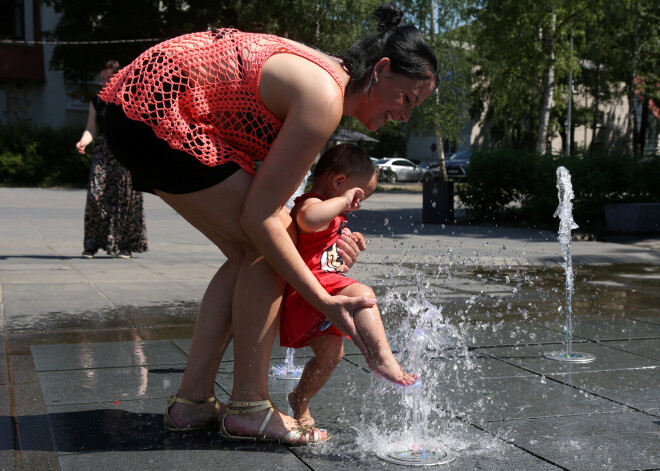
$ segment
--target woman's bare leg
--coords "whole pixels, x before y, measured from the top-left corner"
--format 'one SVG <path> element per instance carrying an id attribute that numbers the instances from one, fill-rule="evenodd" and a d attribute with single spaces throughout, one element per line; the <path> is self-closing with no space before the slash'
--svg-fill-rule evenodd
<path id="1" fill-rule="evenodd" d="M 355 325 L 367 348 L 363 353 L 372 372 L 394 383 L 402 385 L 411 385 L 416 381 L 417 377 L 404 371 L 394 357 L 388 342 L 378 307 L 374 305 L 373 307 L 358 310 L 354 314 Z M 373 291 L 368 287 L 359 283 L 356 283 L 342 290 L 340 294 L 351 297 L 368 296 L 375 297 Z"/>
<path id="2" fill-rule="evenodd" d="M 311 400 L 329 380 L 333 372 L 343 357 L 343 337 L 335 335 L 324 335 L 310 341 L 310 346 L 314 352 L 315 356 L 307 362 L 297 386 L 288 396 L 289 402 L 293 411 L 293 416 L 305 425 L 313 425 L 314 421 L 309 410 L 309 404 Z"/>
<path id="3" fill-rule="evenodd" d="M 228 284 L 223 275 L 217 275 L 219 280 L 207 290 L 209 310 L 200 311 L 196 330 L 209 328 L 209 334 L 203 333 L 193 339 L 188 366 L 180 390 L 180 396 L 188 399 L 208 397 L 212 392 L 218 362 L 232 330 L 234 334 L 235 364 L 235 378 L 232 399 L 247 401 L 268 399 L 267 372 L 285 283 L 263 258 L 255 252 L 249 239 L 238 223 L 244 199 L 252 180 L 252 176 L 240 171 L 223 182 L 210 188 L 189 194 L 177 195 L 159 192 L 158 195 L 194 226 L 213 241 L 233 263 L 240 265 L 233 286 Z M 225 423 L 229 433 L 255 436 L 267 411 L 252 414 L 227 416 Z M 266 436 L 277 438 L 298 427 L 298 421 L 277 410 L 266 427 Z M 220 300 L 210 298 L 217 289 L 234 295 L 229 302 L 220 294 Z M 288 214 L 282 214 L 291 235 L 296 235 Z M 176 404 L 189 411 L 207 407 Z M 228 328 L 233 322 L 233 329 Z"/>

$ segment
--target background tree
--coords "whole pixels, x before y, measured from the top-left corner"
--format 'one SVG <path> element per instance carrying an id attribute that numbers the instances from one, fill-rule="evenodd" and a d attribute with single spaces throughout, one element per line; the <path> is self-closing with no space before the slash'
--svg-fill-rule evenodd
<path id="1" fill-rule="evenodd" d="M 565 82 L 568 70 L 575 63 L 569 49 L 569 36 L 579 37 L 599 15 L 601 0 L 478 0 L 473 3 L 476 35 L 474 43 L 478 67 L 474 97 L 476 101 L 474 111 L 483 112 L 496 140 L 517 147 L 531 149 L 545 154 L 549 128 L 553 127 L 551 121 L 552 109 L 558 98 L 555 94 L 558 81 Z"/>
<path id="2" fill-rule="evenodd" d="M 444 181 L 448 179 L 445 166 L 444 143 L 460 140 L 462 136 L 462 130 L 469 119 L 469 96 L 473 64 L 471 58 L 470 30 L 464 26 L 467 19 L 466 3 L 462 0 L 413 0 L 406 3 L 406 10 L 411 13 L 411 22 L 417 25 L 425 36 L 436 55 L 440 68 L 440 82 L 435 93 L 413 112 L 408 128 L 410 132 L 435 136 L 440 173 L 439 178 Z"/>

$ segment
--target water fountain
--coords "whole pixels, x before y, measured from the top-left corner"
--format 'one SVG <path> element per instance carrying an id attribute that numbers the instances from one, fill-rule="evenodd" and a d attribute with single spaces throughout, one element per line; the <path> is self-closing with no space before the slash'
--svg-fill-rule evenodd
<path id="1" fill-rule="evenodd" d="M 271 367 L 269 375 L 274 378 L 281 380 L 299 380 L 303 371 L 304 367 L 296 367 L 293 360 L 295 351 L 293 348 L 287 348 L 285 360 L 282 364 L 277 364 Z"/>
<path id="2" fill-rule="evenodd" d="M 567 336 L 565 352 L 552 352 L 544 353 L 545 358 L 558 361 L 577 363 L 587 363 L 594 360 L 596 356 L 586 353 L 572 352 L 572 296 L 574 289 L 574 283 L 571 252 L 571 231 L 579 226 L 573 221 L 572 210 L 573 205 L 571 201 L 574 197 L 570 174 L 565 167 L 561 166 L 557 170 L 557 182 L 559 205 L 553 216 L 560 218 L 559 239 L 564 262 L 560 265 L 564 267 L 566 275 L 566 323 L 565 328 Z"/>

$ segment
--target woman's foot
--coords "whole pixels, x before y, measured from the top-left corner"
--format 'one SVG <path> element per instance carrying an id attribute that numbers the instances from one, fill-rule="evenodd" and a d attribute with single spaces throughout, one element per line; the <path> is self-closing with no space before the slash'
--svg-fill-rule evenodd
<path id="1" fill-rule="evenodd" d="M 224 415 L 223 420 L 224 428 L 227 433 L 232 435 L 234 439 L 241 437 L 255 437 L 259 436 L 259 430 L 263 427 L 263 432 L 260 438 L 268 440 L 277 441 L 283 440 L 292 432 L 299 432 L 300 435 L 298 443 L 287 443 L 288 445 L 320 443 L 327 440 L 331 437 L 326 430 L 313 428 L 301 428 L 301 424 L 295 419 L 283 413 L 279 409 L 274 408 L 271 416 L 267 421 L 264 428 L 264 422 L 270 411 L 266 409 L 251 413 L 231 414 Z"/>
<path id="2" fill-rule="evenodd" d="M 132 255 L 130 251 L 131 250 L 124 249 L 122 250 L 120 250 L 118 254 L 117 253 L 116 258 L 125 259 L 130 259 Z"/>
<path id="3" fill-rule="evenodd" d="M 213 424 L 217 424 L 220 419 L 221 412 L 226 409 L 226 405 L 218 402 L 219 406 L 217 409 L 215 400 L 200 404 L 191 404 L 180 402 L 175 402 L 168 406 L 166 413 L 173 425 L 178 429 L 195 429 L 211 427 Z"/>
<path id="4" fill-rule="evenodd" d="M 288 396 L 288 400 L 290 405 L 293 412 L 293 417 L 298 420 L 299 424 L 305 426 L 314 426 L 315 420 L 311 416 L 309 408 L 309 401 L 304 400 L 304 398 L 299 398 L 297 394 L 297 390 L 293 390 Z"/>

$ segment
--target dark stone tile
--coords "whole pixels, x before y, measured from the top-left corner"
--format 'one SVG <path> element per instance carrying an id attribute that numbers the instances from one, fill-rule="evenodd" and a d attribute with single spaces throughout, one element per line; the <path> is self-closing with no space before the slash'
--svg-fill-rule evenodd
<path id="1" fill-rule="evenodd" d="M 556 361 L 544 358 L 544 353 L 557 352 L 565 352 L 565 345 L 554 345 L 511 347 L 484 349 L 478 351 L 483 354 L 492 356 L 542 375 L 546 375 L 560 373 L 590 371 L 606 371 L 610 370 L 642 368 L 660 365 L 658 361 L 649 359 L 594 343 L 588 342 L 574 344 L 573 353 L 588 353 L 596 356 L 594 362 L 582 364 Z"/>
<path id="2" fill-rule="evenodd" d="M 439 405 L 453 414 L 467 419 L 471 423 L 481 423 L 488 421 L 523 419 L 540 417 L 587 414 L 620 411 L 624 410 L 623 406 L 599 397 L 539 376 L 528 377 L 481 379 L 474 379 L 468 384 L 462 386 L 452 382 L 447 383 L 444 392 L 445 400 Z"/>
<path id="3" fill-rule="evenodd" d="M 46 406 L 66 404 L 77 404 L 92 403 L 102 401 L 116 401 L 131 400 L 143 398 L 166 398 L 175 393 L 182 378 L 184 365 L 168 365 L 159 365 L 79 370 L 47 371 L 39 372 L 39 380 L 41 385 Z"/>
<path id="4" fill-rule="evenodd" d="M 11 364 L 12 384 L 16 385 L 26 383 L 33 383 L 38 381 L 34 365 L 32 355 L 11 355 Z"/>
<path id="5" fill-rule="evenodd" d="M 573 331 L 576 338 L 581 338 L 594 341 L 615 340 L 644 339 L 649 338 L 660 338 L 660 325 L 656 325 L 649 323 L 627 318 L 618 318 L 614 319 L 573 319 Z M 562 330 L 564 325 L 542 324 L 551 329 Z"/>
<path id="6" fill-rule="evenodd" d="M 129 329 L 113 329 L 83 330 L 48 332 L 35 332 L 29 331 L 13 333 L 8 334 L 8 342 L 9 352 L 11 355 L 22 354 L 31 355 L 31 347 L 37 345 L 70 344 L 97 342 L 111 342 L 134 341 L 142 340 L 137 329 L 131 328 Z"/>
<path id="7" fill-rule="evenodd" d="M 655 469 L 660 467 L 660 449 L 658 445 L 658 432 L 660 424 L 657 417 L 635 412 L 619 412 L 621 413 L 552 417 L 524 420 L 489 422 L 483 425 L 487 430 L 495 433 L 522 448 L 567 469 L 584 471 L 609 470 Z"/>
<path id="8" fill-rule="evenodd" d="M 491 347 L 554 343 L 560 342 L 565 339 L 565 335 L 559 332 L 531 323 L 489 323 L 491 324 L 470 325 L 465 327 L 465 344 L 471 347 Z"/>
<path id="9" fill-rule="evenodd" d="M 3 413 L 0 416 L 0 469 L 9 471 L 13 471 L 17 469 L 14 456 L 15 440 L 14 425 L 11 417 Z"/>
<path id="10" fill-rule="evenodd" d="M 39 383 L 27 383 L 15 385 L 13 388 L 13 396 L 15 412 L 18 416 L 36 416 L 46 414 L 46 409 L 42 394 L 41 388 Z"/>
<path id="11" fill-rule="evenodd" d="M 62 471 L 86 470 L 93 469 L 97 471 L 115 471 L 119 469 L 130 469 L 143 470 L 150 469 L 159 470 L 170 469 L 182 471 L 192 471 L 218 469 L 225 469 L 235 471 L 271 471 L 275 470 L 300 471 L 309 471 L 308 467 L 283 446 L 276 446 L 260 444 L 250 445 L 242 445 L 241 449 L 236 445 L 219 441 L 215 448 L 201 449 L 196 448 L 184 449 L 175 447 L 157 450 L 142 450 L 138 453 L 127 453 L 119 451 L 68 454 L 60 457 Z"/>
<path id="12" fill-rule="evenodd" d="M 186 362 L 186 357 L 174 344 L 165 340 L 159 341 L 145 341 L 93 343 L 50 345 L 34 346 L 32 350 L 37 371 L 66 370 L 82 369 L 113 368 L 128 366 L 141 366 L 179 364 Z"/>
<path id="13" fill-rule="evenodd" d="M 35 297 L 35 286 L 30 283 L 15 283 L 3 285 L 3 299 L 7 333 L 29 330 L 42 331 L 92 329 L 125 328 L 131 327 L 127 320 L 89 283 L 39 283 L 39 295 Z M 25 310 L 24 306 L 29 306 L 29 311 Z"/>
<path id="14" fill-rule="evenodd" d="M 557 374 L 548 376 L 564 383 L 568 384 L 629 406 L 636 409 L 650 411 L 658 408 L 660 404 L 660 366 L 640 369 L 574 373 Z"/>
<path id="15" fill-rule="evenodd" d="M 643 356 L 655 360 L 660 360 L 660 339 L 649 339 L 645 340 L 637 340 L 615 341 L 604 341 L 600 344 L 610 347 Z"/>

